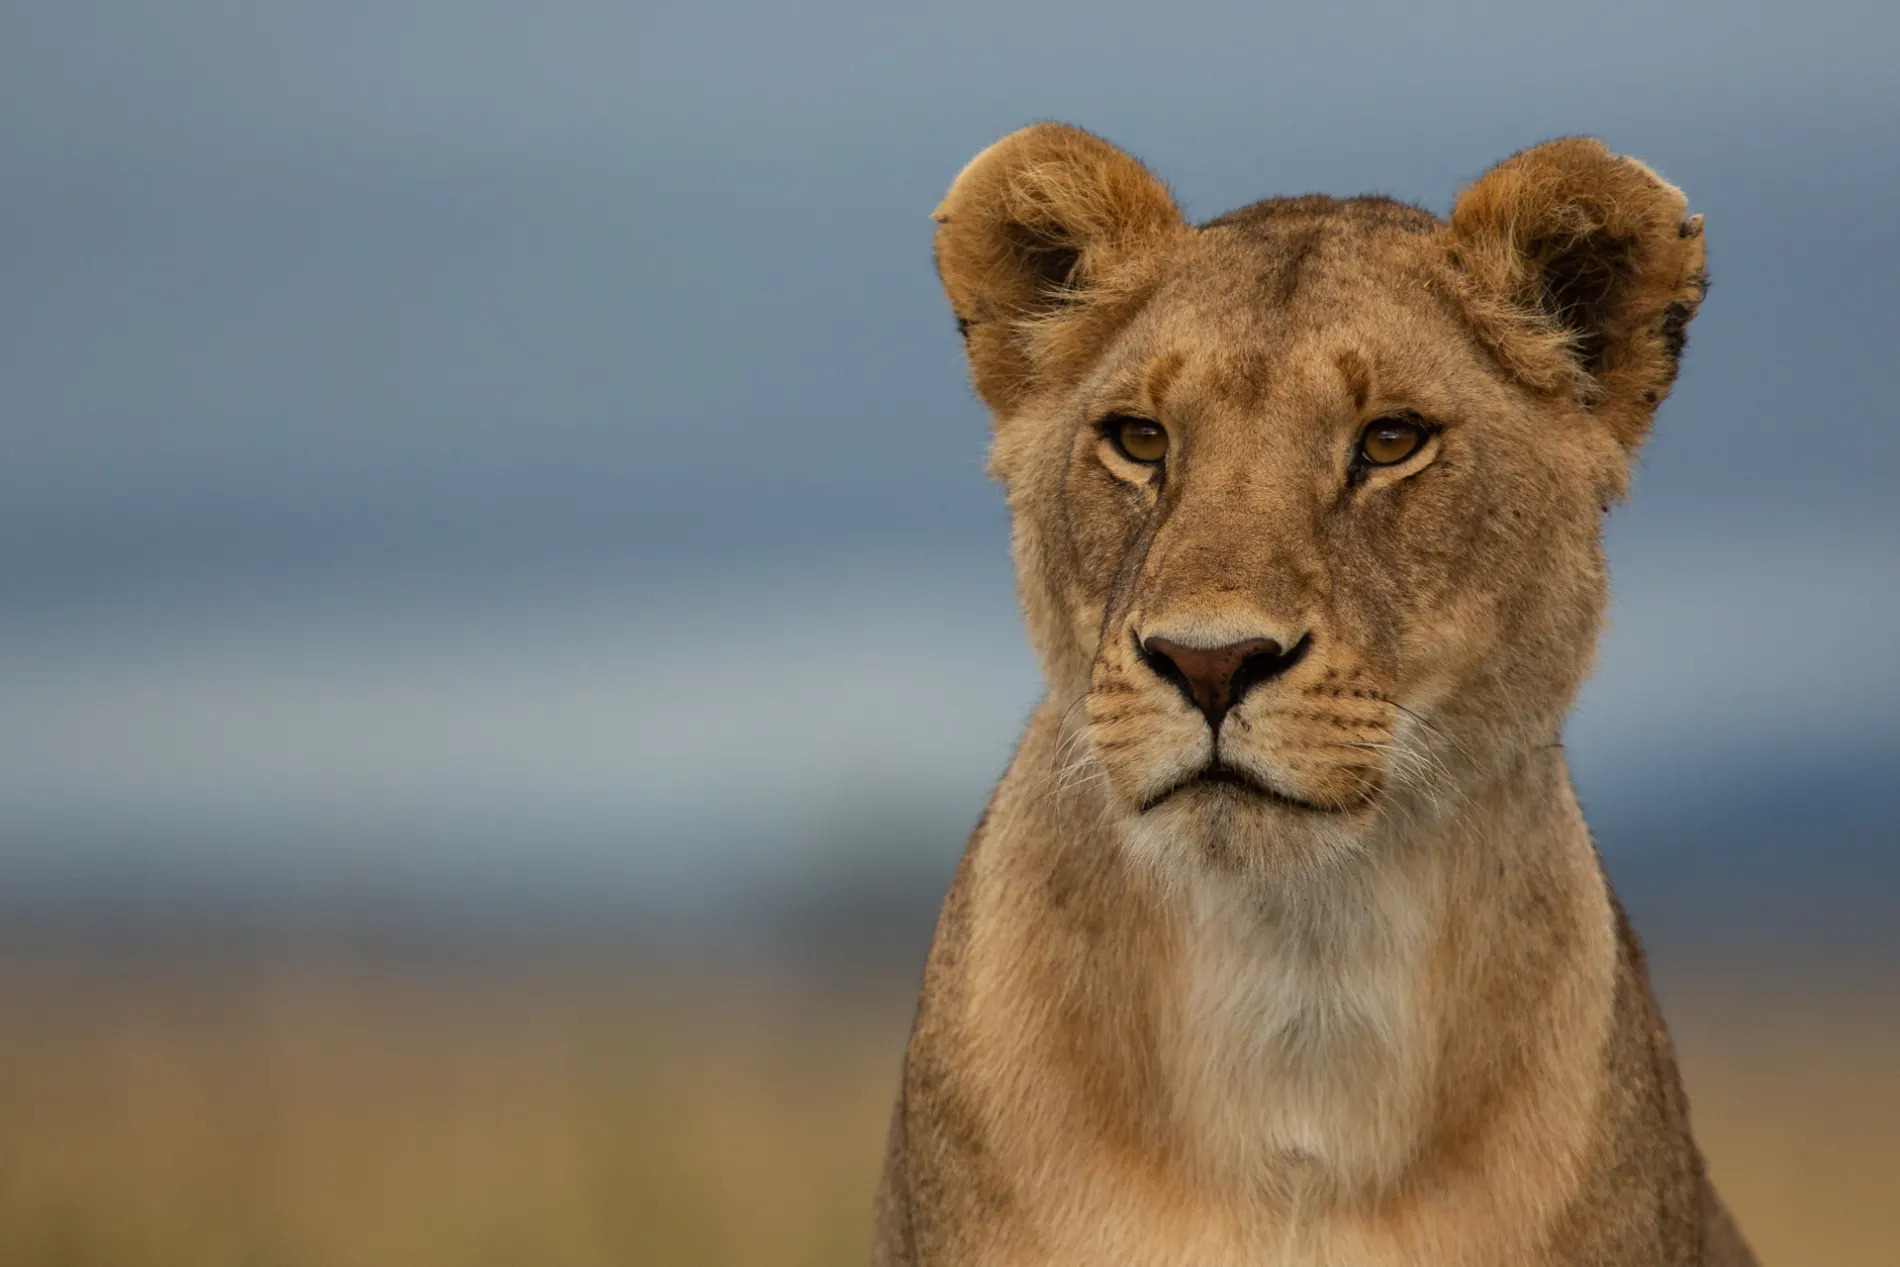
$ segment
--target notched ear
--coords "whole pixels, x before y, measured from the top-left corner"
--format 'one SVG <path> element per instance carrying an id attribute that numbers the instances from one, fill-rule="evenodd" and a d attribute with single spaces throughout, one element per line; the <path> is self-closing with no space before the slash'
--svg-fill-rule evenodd
<path id="1" fill-rule="evenodd" d="M 1154 260 L 1170 239 L 1189 232 L 1167 189 L 1136 160 L 1087 132 L 1061 125 L 1043 123 L 1011 134 L 978 155 L 960 174 L 936 213 L 935 250 L 938 270 L 965 341 L 977 392 L 996 413 L 1007 414 L 1034 390 L 1069 380 L 1140 297 Z"/>
<path id="2" fill-rule="evenodd" d="M 1640 162 L 1613 154 L 1592 138 L 1572 138 L 1535 147 L 1499 164 L 1460 196 L 1445 233 L 1452 261 L 1464 278 L 1467 301 L 1482 334 L 1516 376 L 1541 392 L 1573 392 L 1631 448 L 1646 435 L 1653 413 L 1673 382 L 1691 321 L 1706 289 L 1702 216 L 1687 217 L 1685 196 Z"/>

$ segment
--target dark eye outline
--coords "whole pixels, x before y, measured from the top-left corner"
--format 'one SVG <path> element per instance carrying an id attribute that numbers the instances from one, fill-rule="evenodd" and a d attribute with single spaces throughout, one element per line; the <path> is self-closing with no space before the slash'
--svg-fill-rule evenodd
<path id="1" fill-rule="evenodd" d="M 1157 421 L 1136 414 L 1116 413 L 1104 417 L 1096 426 L 1121 458 L 1136 465 L 1151 468 L 1163 467 L 1172 448 L 1172 440 L 1166 428 Z M 1166 445 L 1161 457 L 1149 459 L 1138 457 L 1127 450 L 1122 438 L 1122 430 L 1131 423 L 1152 427 L 1160 433 Z"/>
<path id="2" fill-rule="evenodd" d="M 1356 437 L 1351 466 L 1355 475 L 1361 477 L 1373 470 L 1392 470 L 1403 466 L 1427 450 L 1438 429 L 1424 419 L 1414 415 L 1399 414 L 1384 416 L 1371 420 L 1361 427 Z M 1403 425 L 1414 429 L 1418 435 L 1418 442 L 1402 456 L 1390 461 L 1378 461 L 1368 453 L 1365 446 L 1368 436 L 1373 429 L 1388 425 Z"/>

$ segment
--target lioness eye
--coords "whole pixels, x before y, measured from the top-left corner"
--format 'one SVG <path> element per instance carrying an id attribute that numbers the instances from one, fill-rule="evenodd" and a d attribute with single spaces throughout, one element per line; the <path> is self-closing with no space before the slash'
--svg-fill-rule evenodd
<path id="1" fill-rule="evenodd" d="M 1413 455 L 1424 444 L 1428 433 L 1419 422 L 1401 418 L 1390 418 L 1374 421 L 1363 432 L 1360 444 L 1360 456 L 1365 463 L 1372 465 L 1390 465 L 1398 463 Z"/>
<path id="2" fill-rule="evenodd" d="M 1105 429 L 1116 449 L 1127 459 L 1141 464 L 1158 464 L 1165 458 L 1169 445 L 1167 431 L 1156 422 L 1138 417 L 1121 416 L 1110 419 Z"/>

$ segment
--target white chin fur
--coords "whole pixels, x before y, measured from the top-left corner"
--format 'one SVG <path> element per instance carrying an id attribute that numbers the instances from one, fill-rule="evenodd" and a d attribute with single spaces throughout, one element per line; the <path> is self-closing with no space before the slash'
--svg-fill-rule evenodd
<path id="1" fill-rule="evenodd" d="M 1221 873 L 1282 883 L 1329 871 L 1340 862 L 1364 853 L 1378 827 L 1357 816 L 1309 813 L 1273 805 L 1236 789 L 1187 789 L 1145 813 L 1128 812 L 1122 818 L 1122 839 L 1131 859 L 1170 885 Z"/>

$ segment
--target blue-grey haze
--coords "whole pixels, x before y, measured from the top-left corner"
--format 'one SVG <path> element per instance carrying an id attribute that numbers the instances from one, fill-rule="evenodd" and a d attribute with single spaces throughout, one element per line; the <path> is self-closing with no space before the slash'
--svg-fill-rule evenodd
<path id="1" fill-rule="evenodd" d="M 1198 218 L 1273 193 L 1384 191 L 1444 212 L 1457 186 L 1524 144 L 1586 131 L 1653 163 L 1708 216 L 1714 286 L 1629 505 L 1613 519 L 1617 623 L 1569 743 L 1612 862 L 1817 894 L 1815 909 L 1894 877 L 1900 678 L 1887 636 L 1900 614 L 1895 278 L 1900 277 L 1900 15 L 1886 5 L 1633 5 L 964 4 L 911 15 L 866 5 L 104 3 L 23 7 L 0 22 L 0 791 L 0 887 L 19 893 L 131 889 L 578 893 L 648 909 L 715 892 L 787 893 L 843 873 L 940 876 L 1037 689 L 1011 610 L 1000 497 L 981 478 L 984 432 L 928 262 L 928 212 L 964 159 L 1001 132 L 1043 116 L 1081 122 L 1148 158 Z"/>

